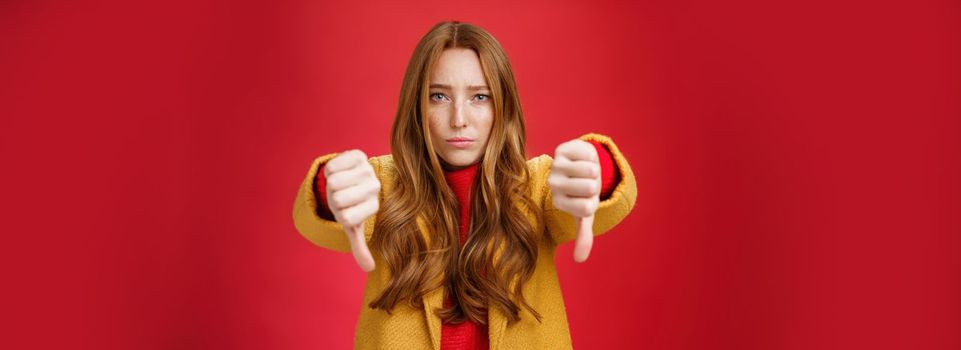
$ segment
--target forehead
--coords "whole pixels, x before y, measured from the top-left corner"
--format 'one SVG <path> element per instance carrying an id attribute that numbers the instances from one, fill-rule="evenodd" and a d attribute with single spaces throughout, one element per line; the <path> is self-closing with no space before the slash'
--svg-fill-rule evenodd
<path id="1" fill-rule="evenodd" d="M 465 48 L 453 48 L 444 50 L 433 67 L 429 77 L 430 83 L 434 83 L 454 86 L 485 85 L 485 79 L 481 65 L 478 56 L 473 50 Z"/>

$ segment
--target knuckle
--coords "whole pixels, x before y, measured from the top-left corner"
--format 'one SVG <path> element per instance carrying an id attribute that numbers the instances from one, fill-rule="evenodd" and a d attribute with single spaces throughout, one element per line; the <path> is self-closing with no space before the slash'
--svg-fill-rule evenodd
<path id="1" fill-rule="evenodd" d="M 592 181 L 589 183 L 587 188 L 590 195 L 593 195 L 598 193 L 599 191 L 599 186 L 596 182 Z"/>
<path id="2" fill-rule="evenodd" d="M 331 189 L 340 189 L 342 186 L 342 181 L 341 176 L 338 176 L 338 174 L 334 174 L 327 179 L 327 187 Z"/>
<path id="3" fill-rule="evenodd" d="M 366 163 L 367 158 L 366 154 L 362 151 L 356 149 L 349 151 L 351 158 L 360 163 Z"/>
<path id="4" fill-rule="evenodd" d="M 356 160 L 354 160 L 352 165 L 344 169 L 344 172 L 352 174 L 356 173 L 357 171 L 361 169 L 361 165 L 356 162 Z"/>
<path id="5" fill-rule="evenodd" d="M 329 201 L 330 207 L 335 208 L 340 208 L 341 206 L 340 194 L 336 192 L 330 195 L 329 197 Z"/>
<path id="6" fill-rule="evenodd" d="M 334 194 L 332 201 L 338 208 L 341 208 L 345 206 L 349 198 L 349 194 L 341 191 Z"/>
<path id="7" fill-rule="evenodd" d="M 331 159 L 329 163 L 332 165 L 339 165 L 344 162 L 350 159 L 350 153 L 348 152 L 343 152 Z"/>
<path id="8" fill-rule="evenodd" d="M 576 188 L 576 192 L 578 196 L 584 196 L 588 195 L 591 189 L 590 188 L 590 184 L 584 183 L 579 183 L 577 187 Z"/>
<path id="9" fill-rule="evenodd" d="M 593 175 L 593 171 L 591 167 L 581 164 L 577 170 L 577 173 L 578 177 L 585 178 L 589 178 Z"/>
<path id="10" fill-rule="evenodd" d="M 567 212 L 571 214 L 571 215 L 580 216 L 580 211 L 579 204 L 574 200 L 570 200 L 572 201 L 568 201 L 562 209 Z"/>
<path id="11" fill-rule="evenodd" d="M 563 208 L 565 203 L 558 197 L 556 196 L 554 196 L 552 202 L 553 206 L 557 208 Z"/>
<path id="12" fill-rule="evenodd" d="M 377 208 L 370 206 L 369 205 L 367 209 L 366 207 L 363 213 L 363 219 L 369 218 L 370 217 L 377 213 Z"/>
<path id="13" fill-rule="evenodd" d="M 349 150 L 342 153 L 337 157 L 341 158 L 341 162 L 349 162 L 354 160 L 356 156 L 355 152 L 353 150 Z"/>
<path id="14" fill-rule="evenodd" d="M 585 216 L 589 215 L 593 212 L 592 207 L 593 209 L 593 203 L 589 201 L 586 201 L 581 205 L 582 215 Z"/>
<path id="15" fill-rule="evenodd" d="M 359 213 L 354 212 L 349 215 L 348 216 L 348 225 L 352 226 L 356 226 L 362 223 L 363 220 L 360 219 L 360 217 Z"/>
<path id="16" fill-rule="evenodd" d="M 566 191 L 567 194 L 572 196 L 575 197 L 582 197 L 584 194 L 584 189 L 582 185 L 578 183 L 574 183 L 570 185 Z"/>
<path id="17" fill-rule="evenodd" d="M 561 187 L 562 183 L 562 180 L 557 176 L 549 176 L 547 181 L 549 186 L 552 190 L 557 190 Z"/>
<path id="18" fill-rule="evenodd" d="M 342 224 L 353 226 L 359 224 L 358 219 L 357 221 L 357 216 L 354 210 L 348 210 L 350 211 L 346 211 L 342 214 L 343 220 Z"/>

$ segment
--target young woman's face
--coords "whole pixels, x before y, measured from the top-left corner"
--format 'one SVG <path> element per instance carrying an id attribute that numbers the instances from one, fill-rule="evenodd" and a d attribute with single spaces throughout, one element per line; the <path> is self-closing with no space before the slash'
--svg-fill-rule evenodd
<path id="1" fill-rule="evenodd" d="M 427 111 L 431 141 L 436 152 L 448 169 L 460 169 L 479 161 L 486 148 L 494 117 L 493 102 L 477 54 L 471 49 L 456 48 L 444 50 L 429 76 L 429 101 Z"/>

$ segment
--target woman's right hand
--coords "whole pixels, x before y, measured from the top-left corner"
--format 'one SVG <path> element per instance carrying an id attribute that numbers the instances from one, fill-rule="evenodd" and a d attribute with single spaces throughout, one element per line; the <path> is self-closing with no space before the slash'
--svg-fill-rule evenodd
<path id="1" fill-rule="evenodd" d="M 374 270 L 375 266 L 372 256 L 367 246 L 364 231 L 364 221 L 379 210 L 379 196 L 381 184 L 368 160 L 366 154 L 358 150 L 351 150 L 342 153 L 331 159 L 324 165 L 323 169 L 326 180 L 326 193 L 327 203 L 337 222 L 343 225 L 351 246 L 352 253 L 359 266 L 366 272 Z"/>

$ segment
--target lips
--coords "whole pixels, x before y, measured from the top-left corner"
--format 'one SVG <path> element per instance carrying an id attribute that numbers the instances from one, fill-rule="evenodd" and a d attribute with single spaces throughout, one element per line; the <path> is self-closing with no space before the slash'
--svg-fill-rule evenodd
<path id="1" fill-rule="evenodd" d="M 454 147 L 459 148 L 466 148 L 473 144 L 474 140 L 472 139 L 461 137 L 455 137 L 446 140 L 448 144 Z"/>

